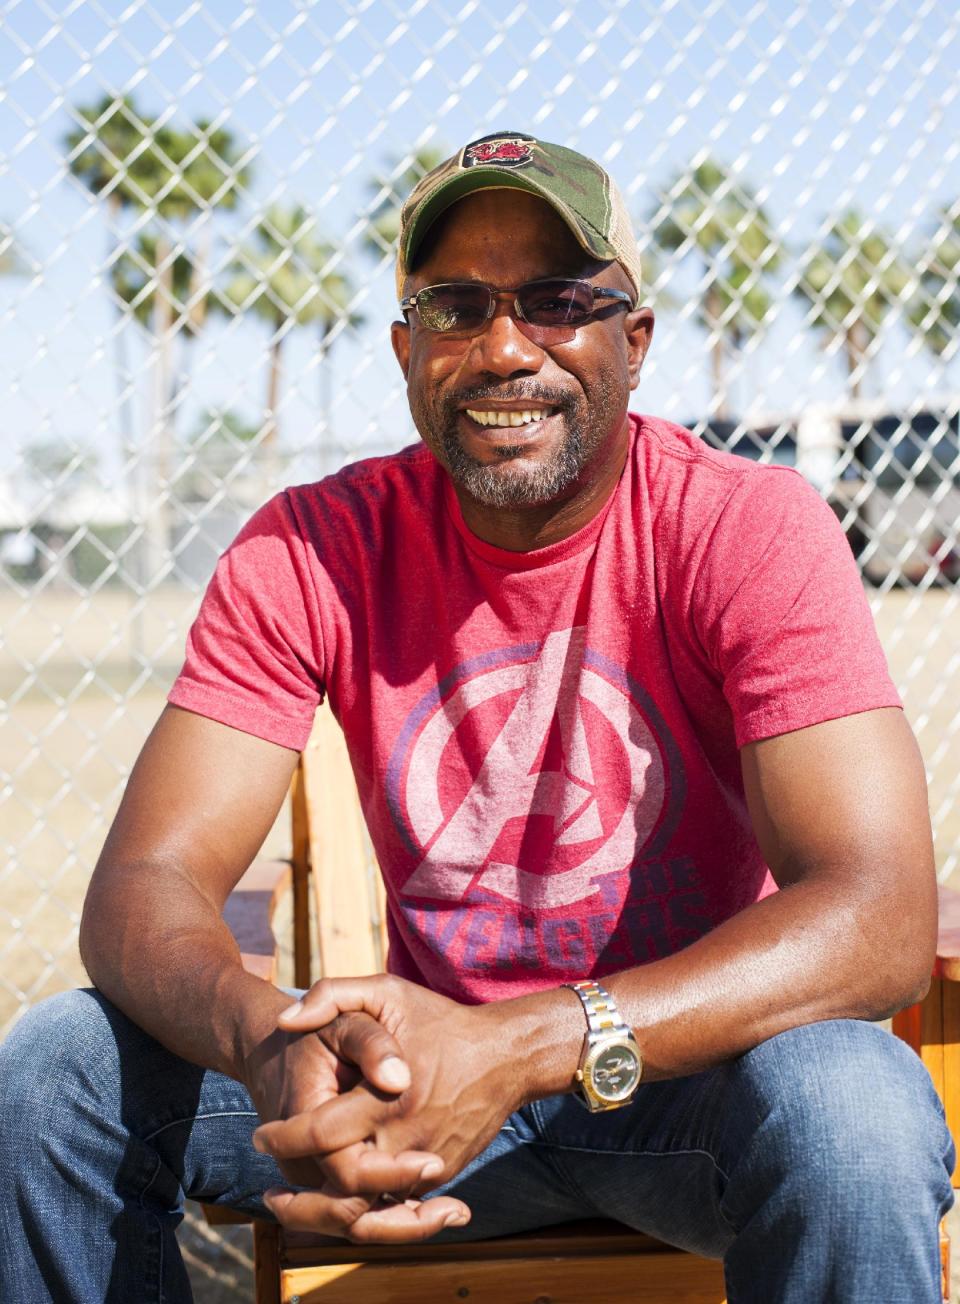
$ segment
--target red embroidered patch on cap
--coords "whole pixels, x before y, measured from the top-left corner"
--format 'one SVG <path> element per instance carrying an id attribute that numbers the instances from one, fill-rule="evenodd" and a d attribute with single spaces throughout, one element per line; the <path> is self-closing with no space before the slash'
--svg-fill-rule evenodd
<path id="1" fill-rule="evenodd" d="M 476 166 L 493 164 L 502 167 L 519 167 L 528 163 L 532 160 L 534 138 L 520 135 L 492 135 L 472 143 L 463 150 L 461 166 L 465 168 Z"/>

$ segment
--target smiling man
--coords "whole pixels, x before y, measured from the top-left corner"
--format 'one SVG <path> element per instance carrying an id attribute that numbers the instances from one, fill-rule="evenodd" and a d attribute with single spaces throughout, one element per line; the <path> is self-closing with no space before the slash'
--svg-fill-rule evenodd
<path id="1" fill-rule="evenodd" d="M 950 1201 L 951 1144 L 928 1076 L 914 1055 L 873 1024 L 925 989 L 935 938 L 935 884 L 922 764 L 887 673 L 850 551 L 831 512 L 796 473 L 719 454 L 673 424 L 627 413 L 654 329 L 641 297 L 639 254 L 617 189 L 595 161 L 520 132 L 471 143 L 420 182 L 403 209 L 393 342 L 422 444 L 283 493 L 258 513 L 223 557 L 190 637 L 186 663 L 134 772 L 88 893 L 80 943 L 96 990 L 54 998 L 25 1018 L 0 1052 L 0 1168 L 8 1198 L 0 1215 L 0 1297 L 21 1301 L 186 1300 L 189 1294 L 173 1235 L 184 1192 L 362 1242 L 481 1237 L 602 1214 L 724 1261 L 729 1301 L 939 1302 L 938 1219 Z M 243 972 L 219 911 L 270 827 L 323 696 L 342 724 L 387 891 L 390 977 L 323 980 L 298 1002 Z"/>
<path id="2" fill-rule="evenodd" d="M 513 519 L 522 533 L 514 544 L 504 537 L 503 546 L 527 550 L 574 531 L 607 498 L 624 465 L 629 437 L 625 406 L 630 388 L 635 387 L 654 321 L 648 309 L 634 310 L 639 290 L 620 263 L 598 260 L 580 246 L 561 217 L 528 191 L 481 191 L 446 211 L 428 231 L 428 247 L 408 285 L 420 288 L 400 300 L 402 309 L 428 325 L 428 336 L 395 323 L 392 344 L 407 378 L 411 410 L 421 436 L 460 489 L 465 518 L 478 533 L 503 534 L 505 509 L 527 509 Z M 527 277 L 524 284 L 504 291 L 477 279 L 478 270 L 492 266 Z M 476 347 L 466 343 L 480 335 L 494 341 L 507 330 L 494 370 L 477 364 Z M 510 230 L 509 254 L 503 255 L 503 230 Z M 432 283 L 434 277 L 455 275 L 458 280 Z M 629 338 L 624 331 L 624 313 L 631 315 Z M 582 328 L 589 322 L 605 325 L 594 332 Z M 445 347 L 436 348 L 433 335 L 442 335 Z M 569 276 L 557 278 L 556 268 L 564 268 Z"/>

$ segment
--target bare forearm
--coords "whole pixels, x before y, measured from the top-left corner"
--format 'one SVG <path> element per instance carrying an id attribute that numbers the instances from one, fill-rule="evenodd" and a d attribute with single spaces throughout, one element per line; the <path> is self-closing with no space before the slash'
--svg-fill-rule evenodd
<path id="1" fill-rule="evenodd" d="M 237 947 L 220 917 L 222 904 L 261 846 L 283 800 L 296 759 L 293 752 L 181 709 L 166 707 L 152 731 L 135 766 L 88 890 L 81 927 L 81 956 L 94 983 L 121 1010 L 168 1048 L 190 1061 L 240 1078 L 246 1053 L 273 1030 L 277 1011 L 289 1002 L 271 986 L 243 972 Z"/>
<path id="2" fill-rule="evenodd" d="M 916 997 L 929 975 L 932 953 L 922 920 L 907 909 L 901 927 L 891 932 L 888 918 L 875 902 L 843 898 L 828 884 L 812 880 L 792 885 L 741 912 L 686 950 L 653 965 L 614 977 L 608 983 L 628 1021 L 642 1032 L 646 1077 L 669 1077 L 692 1073 L 734 1056 L 791 1027 L 825 1019 L 843 1017 L 881 1019 Z"/>
<path id="3" fill-rule="evenodd" d="M 669 957 L 603 979 L 643 1049 L 645 1081 L 691 1074 L 738 1055 L 785 1029 L 820 1020 L 840 1017 L 881 1018 L 920 995 L 931 970 L 934 930 L 930 902 L 914 900 L 891 912 L 876 902 L 838 896 L 837 888 L 814 879 L 793 885 L 742 911 L 688 948 Z M 502 1004 L 501 1011 L 510 1013 L 511 1044 L 529 1099 L 571 1089 L 584 1034 L 583 1012 L 572 993 L 553 990 Z"/>
<path id="4" fill-rule="evenodd" d="M 118 867 L 95 878 L 88 894 L 81 927 L 81 955 L 92 981 L 116 1006 L 170 1050 L 191 1062 L 242 1078 L 245 1055 L 275 1028 L 277 1012 L 289 1004 L 289 998 L 243 970 L 236 944 L 213 904 L 200 893 L 185 874 L 154 864 Z M 122 879 L 122 891 L 115 886 Z"/>

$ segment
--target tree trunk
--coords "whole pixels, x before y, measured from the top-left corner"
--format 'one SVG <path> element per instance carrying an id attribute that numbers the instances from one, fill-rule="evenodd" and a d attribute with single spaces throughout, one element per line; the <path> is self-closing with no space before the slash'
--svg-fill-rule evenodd
<path id="1" fill-rule="evenodd" d="M 331 376 L 329 364 L 330 351 L 328 338 L 331 324 L 324 322 L 320 330 L 318 390 L 319 410 L 319 438 L 318 457 L 319 471 L 321 478 L 331 472 L 332 433 L 330 427 L 331 393 Z"/>
<path id="2" fill-rule="evenodd" d="M 154 583 L 168 574 L 171 569 L 171 513 L 170 494 L 172 470 L 172 396 L 171 389 L 173 340 L 172 319 L 173 266 L 171 248 L 164 234 L 157 238 L 152 330 L 155 348 L 153 418 L 148 436 L 150 445 L 146 458 L 144 492 L 146 513 L 145 528 L 147 543 L 147 583 Z"/>
<path id="3" fill-rule="evenodd" d="M 846 330 L 844 336 L 844 347 L 848 369 L 848 387 L 850 395 L 855 400 L 860 398 L 863 376 L 862 371 L 869 342 L 868 333 L 862 321 L 855 321 Z"/>
<path id="4" fill-rule="evenodd" d="M 117 400 L 118 427 L 120 436 L 121 471 L 126 472 L 133 450 L 134 441 L 132 403 L 133 390 L 128 358 L 126 329 L 127 313 L 115 291 L 113 302 L 116 317 L 116 328 L 114 334 L 114 359 Z M 120 253 L 120 243 L 115 227 L 122 209 L 122 201 L 117 193 L 113 191 L 108 200 L 109 226 L 108 254 L 107 264 L 114 269 Z"/>
<path id="5" fill-rule="evenodd" d="M 272 492 L 278 487 L 278 436 L 279 432 L 278 413 L 282 383 L 283 359 L 283 338 L 282 329 L 285 318 L 278 317 L 274 321 L 274 332 L 269 347 L 268 380 L 262 442 L 265 491 Z"/>
<path id="6" fill-rule="evenodd" d="M 115 291 L 112 299 L 116 318 L 114 330 L 113 345 L 117 406 L 117 426 L 119 434 L 119 461 L 120 481 L 123 486 L 126 510 L 132 514 L 136 513 L 139 469 L 134 426 L 134 383 L 129 364 L 127 323 L 128 313 Z M 131 587 L 134 600 L 130 616 L 130 653 L 135 666 L 142 665 L 144 656 L 143 605 L 138 599 L 146 584 L 145 540 L 141 538 L 132 543 L 123 562 L 123 570 L 132 582 Z M 121 251 L 116 229 L 123 207 L 119 194 L 114 190 L 107 200 L 109 234 L 107 263 L 113 269 Z M 128 519 L 127 528 L 132 530 L 133 522 Z"/>
<path id="7" fill-rule="evenodd" d="M 724 343 L 723 329 L 721 321 L 722 305 L 719 293 L 712 285 L 707 292 L 705 308 L 705 314 L 712 338 L 710 344 L 712 392 L 711 401 L 711 416 L 718 420 L 727 420 L 728 408 L 724 374 L 725 370 Z"/>
<path id="8" fill-rule="evenodd" d="M 191 262 L 191 272 L 188 289 L 186 311 L 186 324 L 194 335 L 198 334 L 204 325 L 207 317 L 210 282 L 209 268 L 211 241 L 210 214 L 208 210 L 203 212 L 194 229 L 198 231 L 195 249 Z"/>

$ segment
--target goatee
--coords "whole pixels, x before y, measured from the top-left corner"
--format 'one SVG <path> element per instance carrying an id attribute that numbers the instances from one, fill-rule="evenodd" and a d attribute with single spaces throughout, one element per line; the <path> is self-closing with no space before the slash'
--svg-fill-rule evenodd
<path id="1" fill-rule="evenodd" d="M 569 395 L 552 393 L 544 387 L 538 387 L 506 392 L 500 387 L 479 387 L 448 399 L 440 416 L 440 443 L 444 462 L 453 480 L 478 502 L 490 507 L 501 509 L 535 506 L 558 498 L 580 477 L 589 456 L 576 407 Z M 463 409 L 468 403 L 491 399 L 522 401 L 532 407 L 547 406 L 553 410 L 552 419 L 563 421 L 564 432 L 560 445 L 544 462 L 526 458 L 527 445 L 523 442 L 510 444 L 508 427 L 503 429 L 504 443 L 496 447 L 497 462 L 480 462 L 467 452 L 461 440 L 459 425 Z"/>

